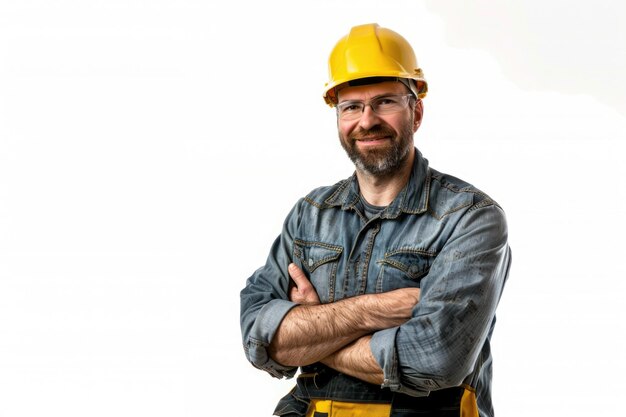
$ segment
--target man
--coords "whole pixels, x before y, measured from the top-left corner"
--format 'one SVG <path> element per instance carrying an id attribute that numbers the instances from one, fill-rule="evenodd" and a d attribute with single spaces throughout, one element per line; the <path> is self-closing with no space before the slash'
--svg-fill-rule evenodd
<path id="1" fill-rule="evenodd" d="M 510 258 L 504 212 L 489 196 L 465 182 L 432 169 L 413 144 L 413 135 L 420 126 L 427 86 L 410 45 L 401 35 L 375 24 L 356 26 L 336 44 L 329 58 L 330 81 L 326 84 L 325 101 L 336 109 L 339 139 L 356 168 L 354 176 L 329 187 L 318 188 L 296 203 L 284 222 L 284 229 L 272 247 L 266 264 L 250 277 L 241 293 L 241 324 L 245 354 L 252 364 L 276 377 L 292 377 L 301 366 L 296 387 L 279 402 L 274 414 L 286 416 L 494 416 L 491 398 L 491 368 L 490 338 L 495 324 L 495 312 L 509 270 Z"/>

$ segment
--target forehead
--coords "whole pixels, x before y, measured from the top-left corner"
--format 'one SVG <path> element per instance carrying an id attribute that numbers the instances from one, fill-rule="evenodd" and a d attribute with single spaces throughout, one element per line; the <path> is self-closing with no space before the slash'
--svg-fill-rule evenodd
<path id="1" fill-rule="evenodd" d="M 359 86 L 347 86 L 338 91 L 338 100 L 339 102 L 347 100 L 366 100 L 372 97 L 389 94 L 404 94 L 408 93 L 408 89 L 402 83 L 395 81 L 384 81 L 386 82 Z"/>

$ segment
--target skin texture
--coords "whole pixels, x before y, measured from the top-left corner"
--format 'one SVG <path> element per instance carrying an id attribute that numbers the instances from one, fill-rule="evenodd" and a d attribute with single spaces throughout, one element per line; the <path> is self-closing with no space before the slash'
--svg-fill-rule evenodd
<path id="1" fill-rule="evenodd" d="M 321 362 L 332 368 L 370 383 L 383 384 L 383 372 L 370 350 L 369 343 L 372 332 L 401 325 L 411 318 L 412 309 L 419 302 L 420 290 L 416 288 L 406 288 L 378 294 L 366 294 L 322 305 L 315 290 L 303 272 L 295 265 L 291 264 L 288 269 L 293 282 L 289 293 L 290 299 L 299 305 L 290 310 L 281 323 L 269 347 L 270 356 L 277 362 L 287 366 L 300 366 Z M 338 134 L 342 146 L 355 165 L 357 178 L 362 195 L 371 205 L 384 206 L 390 204 L 408 181 L 415 156 L 413 137 L 422 120 L 423 109 L 421 99 L 400 112 L 382 116 L 374 113 L 370 106 L 365 107 L 362 115 L 359 119 L 348 121 L 337 120 Z M 377 84 L 343 88 L 338 92 L 339 101 L 356 100 L 367 102 L 374 97 L 389 94 L 406 94 L 409 90 L 400 82 L 384 82 Z"/>
<path id="2" fill-rule="evenodd" d="M 421 100 L 399 113 L 382 116 L 374 113 L 370 106 L 366 106 L 360 119 L 347 121 L 339 120 L 337 125 L 340 142 L 350 158 L 355 162 L 357 177 L 362 195 L 371 205 L 384 206 L 390 203 L 406 184 L 409 178 L 414 158 L 414 146 L 413 135 L 420 126 L 423 113 L 423 105 Z M 399 82 L 385 82 L 377 84 L 355 87 L 347 87 L 340 90 L 338 95 L 339 101 L 360 100 L 366 102 L 377 96 L 388 94 L 406 94 L 409 90 Z M 395 152 L 399 153 L 396 158 L 389 156 Z M 375 172 L 374 166 L 378 167 L 380 172 Z"/>
<path id="3" fill-rule="evenodd" d="M 380 294 L 367 294 L 328 304 L 319 304 L 318 295 L 301 269 L 292 263 L 289 267 L 289 272 L 295 284 L 290 290 L 290 300 L 300 304 L 287 314 L 270 345 L 270 355 L 281 364 L 291 366 L 301 366 L 320 361 L 337 370 L 369 382 L 380 384 L 383 380 L 382 370 L 374 358 L 369 347 L 370 334 L 375 331 L 400 325 L 409 319 L 413 308 L 419 300 L 420 289 L 416 288 L 400 289 Z"/>

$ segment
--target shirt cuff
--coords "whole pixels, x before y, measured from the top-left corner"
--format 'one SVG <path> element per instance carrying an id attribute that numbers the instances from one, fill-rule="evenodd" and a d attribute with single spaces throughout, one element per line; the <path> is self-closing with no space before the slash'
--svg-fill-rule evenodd
<path id="1" fill-rule="evenodd" d="M 397 360 L 395 350 L 395 340 L 397 329 L 397 327 L 375 332 L 372 336 L 370 343 L 370 348 L 374 357 L 383 371 L 384 379 L 382 386 L 383 388 L 387 387 L 395 391 L 400 387 L 397 366 Z"/>
<path id="2" fill-rule="evenodd" d="M 430 391 L 426 390 L 416 389 L 401 384 L 400 379 L 399 366 L 395 348 L 395 343 L 398 327 L 394 327 L 376 332 L 372 335 L 370 342 L 370 348 L 381 369 L 383 370 L 384 378 L 381 388 L 388 388 L 392 391 L 401 393 L 416 397 L 428 396 Z"/>
<path id="3" fill-rule="evenodd" d="M 260 311 L 250 332 L 246 348 L 248 357 L 251 363 L 256 367 L 266 371 L 276 378 L 289 377 L 293 377 L 298 367 L 289 367 L 281 365 L 270 358 L 267 349 L 277 329 L 284 317 L 296 304 L 288 300 L 275 299 L 266 304 Z"/>

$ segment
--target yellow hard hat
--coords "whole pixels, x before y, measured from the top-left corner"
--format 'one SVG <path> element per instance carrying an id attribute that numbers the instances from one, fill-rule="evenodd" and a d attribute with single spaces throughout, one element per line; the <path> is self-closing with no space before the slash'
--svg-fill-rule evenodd
<path id="1" fill-rule="evenodd" d="M 422 71 L 418 66 L 414 52 L 407 40 L 397 33 L 389 29 L 380 27 L 377 23 L 354 26 L 350 33 L 339 40 L 333 49 L 328 60 L 329 80 L 325 85 L 324 99 L 331 107 L 337 104 L 337 87 L 350 81 L 367 78 L 378 77 L 384 77 L 397 78 L 403 81 L 414 80 L 414 84 L 409 81 L 410 88 L 420 99 L 426 96 L 428 87 Z"/>

